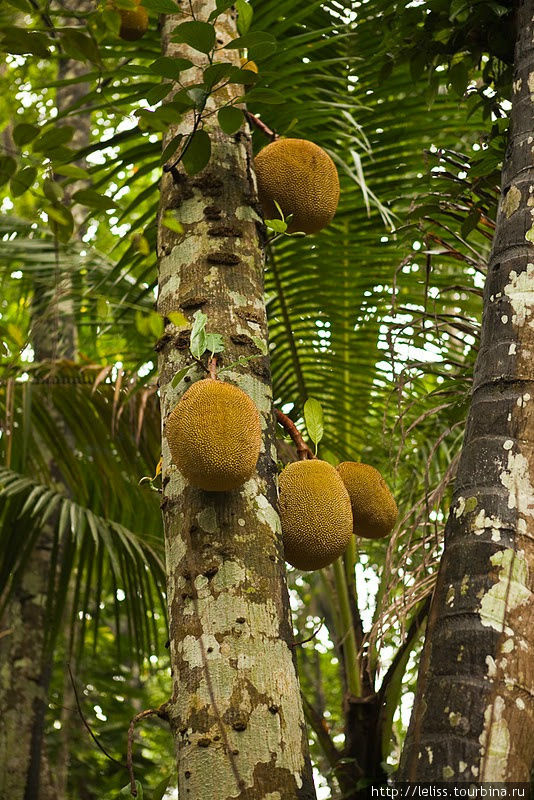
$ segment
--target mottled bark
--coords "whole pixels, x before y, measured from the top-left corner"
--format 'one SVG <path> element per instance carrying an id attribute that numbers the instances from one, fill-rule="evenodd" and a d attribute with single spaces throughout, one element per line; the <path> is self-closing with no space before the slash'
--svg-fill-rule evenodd
<path id="1" fill-rule="evenodd" d="M 445 547 L 429 621 L 415 706 L 399 772 L 403 780 L 529 781 L 534 759 L 534 415 L 532 399 L 534 392 L 534 147 L 534 1 L 528 0 L 519 6 L 510 136 L 503 169 L 502 194 L 485 292 L 481 344 L 475 372 L 473 394 L 452 506 L 446 529 Z"/>
<path id="2" fill-rule="evenodd" d="M 47 583 L 51 544 L 43 539 L 34 550 L 20 584 L 2 622 L 1 630 L 4 635 L 0 639 L 0 754 L 0 797 L 12 800 L 23 800 L 29 769 L 35 708 L 46 703 L 47 692 L 42 683 L 42 665 L 40 656 L 43 650 L 44 640 L 43 618 L 46 603 Z"/>
<path id="3" fill-rule="evenodd" d="M 44 755 L 43 741 L 48 692 L 52 666 L 51 653 L 45 651 L 46 601 L 49 588 L 52 552 L 58 516 L 52 515 L 43 528 L 20 583 L 16 589 L 1 626 L 12 632 L 0 641 L 0 784 L 0 796 L 16 800 L 49 800 L 63 797 L 57 791 Z M 56 276 L 56 284 L 51 286 L 49 278 L 36 285 L 32 313 L 32 343 L 37 361 L 74 360 L 77 348 L 77 336 L 70 275 Z M 76 83 L 57 90 L 57 107 L 60 112 L 85 95 L 88 88 L 86 83 Z M 80 148 L 88 142 L 91 122 L 86 114 L 68 120 L 75 128 L 73 147 Z M 60 62 L 58 79 L 70 79 L 84 74 L 87 68 L 84 62 L 65 59 Z M 49 407 L 56 426 L 64 428 L 64 435 L 68 440 L 68 433 L 54 409 Z M 63 478 L 51 461 L 50 473 L 61 487 Z M 74 209 L 75 222 L 80 225 L 82 217 L 79 207 Z"/>
<path id="4" fill-rule="evenodd" d="M 187 349 L 189 331 L 175 326 L 166 319 L 165 332 L 158 346 L 163 434 L 163 510 L 166 544 L 173 694 L 168 709 L 176 745 L 179 795 L 200 800 L 283 800 L 314 798 L 307 738 L 291 644 L 292 637 L 277 508 L 276 455 L 269 363 L 265 356 L 225 373 L 223 378 L 241 387 L 253 398 L 261 415 L 264 438 L 256 475 L 240 490 L 216 495 L 192 489 L 171 462 L 165 432 L 165 420 L 187 386 L 187 378 L 174 389 L 170 383 L 176 371 L 190 361 Z M 257 352 L 252 336 L 268 341 L 263 288 L 264 257 L 260 243 L 258 213 L 249 134 L 245 129 L 232 137 L 224 135 L 210 119 L 205 126 L 213 140 L 211 164 L 200 174 L 190 179 L 181 169 L 162 175 L 160 216 L 171 210 L 185 227 L 182 236 L 160 224 L 158 242 L 160 261 L 158 310 L 165 317 L 172 311 L 191 317 L 199 307 L 208 315 L 208 329 L 225 335 L 224 364 Z M 163 32 L 164 55 L 185 55 L 200 64 L 203 57 L 169 41 L 173 28 L 184 19 L 176 15 L 166 17 Z M 217 20 L 219 42 L 235 37 L 235 12 L 229 12 Z M 196 18 L 206 19 L 215 4 L 201 2 L 193 3 Z M 199 81 L 195 69 L 183 75 L 190 83 Z M 224 60 L 236 57 L 236 51 L 229 51 Z M 178 132 L 172 128 L 166 140 Z"/>

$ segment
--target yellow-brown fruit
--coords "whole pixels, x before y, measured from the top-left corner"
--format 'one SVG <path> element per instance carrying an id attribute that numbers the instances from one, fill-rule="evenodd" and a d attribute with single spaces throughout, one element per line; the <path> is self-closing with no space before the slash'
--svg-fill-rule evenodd
<path id="1" fill-rule="evenodd" d="M 193 486 L 208 491 L 227 491 L 238 488 L 254 474 L 261 445 L 261 424 L 258 410 L 250 397 L 237 387 L 219 380 L 208 378 L 194 383 L 184 394 L 166 421 L 166 433 L 172 460 L 177 465 L 184 476 Z"/>
<path id="2" fill-rule="evenodd" d="M 278 139 L 261 150 L 255 158 L 255 165 L 258 187 L 258 193 L 265 219 L 272 219 L 280 217 L 274 202 L 279 204 L 285 217 L 292 214 L 293 218 L 288 228 L 289 232 L 301 231 L 307 233 L 315 233 L 322 229 L 332 220 L 337 208 L 340 190 L 338 174 L 333 161 L 323 149 L 310 141 L 297 139 Z"/>
<path id="3" fill-rule="evenodd" d="M 324 461 L 315 459 L 290 463 L 283 470 L 279 478 L 282 533 L 286 561 L 299 569 L 314 570 L 324 567 L 336 560 L 344 551 L 351 537 L 353 526 L 350 499 L 343 483 L 334 467 Z"/>
<path id="4" fill-rule="evenodd" d="M 135 0 L 138 8 L 130 10 L 118 8 L 121 19 L 121 23 L 119 33 L 120 38 L 127 41 L 135 41 L 143 37 L 147 30 L 149 19 L 147 10 L 140 4 L 141 0 Z"/>
<path id="5" fill-rule="evenodd" d="M 249 70 L 257 74 L 258 74 L 258 68 L 255 62 L 244 57 L 240 59 L 241 68 L 245 70 Z"/>
<path id="6" fill-rule="evenodd" d="M 398 511 L 396 503 L 380 472 L 372 466 L 357 462 L 344 462 L 338 465 L 337 469 L 348 491 L 351 501 L 354 523 L 354 533 L 359 536 L 372 539 L 382 538 L 390 533 L 394 526 L 398 515 Z"/>

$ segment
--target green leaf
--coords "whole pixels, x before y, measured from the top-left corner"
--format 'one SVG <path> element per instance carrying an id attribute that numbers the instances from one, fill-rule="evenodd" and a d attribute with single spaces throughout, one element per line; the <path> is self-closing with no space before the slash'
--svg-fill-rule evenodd
<path id="1" fill-rule="evenodd" d="M 229 8 L 234 4 L 234 0 L 216 0 L 216 10 L 212 11 L 208 19 L 210 22 L 217 18 L 218 16 Z"/>
<path id="2" fill-rule="evenodd" d="M 97 298 L 96 308 L 97 312 L 97 316 L 101 319 L 106 319 L 109 315 L 110 308 L 108 300 L 104 297 L 101 296 Z"/>
<path id="3" fill-rule="evenodd" d="M 164 323 L 162 317 L 158 313 L 154 311 L 149 315 L 150 327 L 151 331 L 154 336 L 159 339 L 163 333 L 164 329 Z"/>
<path id="4" fill-rule="evenodd" d="M 276 52 L 277 44 L 275 37 L 267 32 L 257 31 L 247 33 L 224 46 L 228 49 L 247 49 L 249 59 L 256 61 L 266 58 Z"/>
<path id="5" fill-rule="evenodd" d="M 70 126 L 60 126 L 51 128 L 44 132 L 35 140 L 32 148 L 34 152 L 40 152 L 48 154 L 54 150 L 70 141 L 74 134 L 74 128 Z"/>
<path id="6" fill-rule="evenodd" d="M 5 0 L 8 4 L 17 9 L 26 13 L 34 10 L 29 1 L 30 0 Z"/>
<path id="7" fill-rule="evenodd" d="M 225 49 L 247 49 L 267 42 L 276 44 L 276 40 L 273 35 L 263 31 L 255 31 L 243 35 L 231 41 L 225 45 Z"/>
<path id="8" fill-rule="evenodd" d="M 26 123 L 20 123 L 13 128 L 13 140 L 17 146 L 22 146 L 29 143 L 39 135 L 40 130 L 38 126 Z"/>
<path id="9" fill-rule="evenodd" d="M 237 132 L 241 128 L 244 119 L 242 110 L 230 106 L 219 109 L 218 116 L 218 121 L 221 128 L 224 132 L 231 135 Z"/>
<path id="10" fill-rule="evenodd" d="M 304 418 L 309 437 L 317 447 L 323 436 L 324 431 L 323 420 L 323 410 L 320 402 L 313 398 L 309 398 L 304 405 Z"/>
<path id="11" fill-rule="evenodd" d="M 181 223 L 175 216 L 172 211 L 167 211 L 164 216 L 162 220 L 162 224 L 167 228 L 181 235 L 184 231 L 183 225 Z"/>
<path id="12" fill-rule="evenodd" d="M 172 779 L 173 779 L 174 773 L 172 773 L 167 776 L 157 785 L 153 791 L 151 800 L 162 800 Z"/>
<path id="13" fill-rule="evenodd" d="M 50 52 L 47 46 L 49 40 L 44 34 L 36 32 L 31 32 L 27 30 L 13 26 L 6 26 L 2 29 L 4 34 L 2 44 L 3 49 L 9 53 L 25 55 L 29 54 L 47 59 L 50 55 Z"/>
<path id="14" fill-rule="evenodd" d="M 87 60 L 93 63 L 98 64 L 102 63 L 98 47 L 95 41 L 90 37 L 78 30 L 73 28 L 65 28 L 60 31 L 61 43 L 66 54 L 73 59 L 83 61 Z"/>
<path id="15" fill-rule="evenodd" d="M 211 52 L 215 44 L 216 35 L 214 26 L 207 22 L 193 21 L 189 21 L 181 24 L 176 27 L 173 32 L 172 41 L 185 43 L 194 49 L 206 54 Z"/>
<path id="16" fill-rule="evenodd" d="M 198 309 L 193 316 L 194 321 L 190 339 L 190 351 L 195 358 L 200 358 L 206 350 L 206 333 L 205 328 L 207 321 L 207 316 Z"/>
<path id="17" fill-rule="evenodd" d="M 211 65 L 206 68 L 203 73 L 203 78 L 205 86 L 210 89 L 218 83 L 224 78 L 230 75 L 235 68 L 234 65 L 229 62 L 218 62 Z"/>
<path id="18" fill-rule="evenodd" d="M 195 365 L 191 365 L 184 367 L 177 372 L 172 378 L 171 383 L 172 388 L 176 388 L 182 380 L 187 374 Z"/>
<path id="19" fill-rule="evenodd" d="M 30 186 L 34 183 L 37 173 L 36 168 L 30 166 L 22 169 L 13 176 L 10 181 L 10 190 L 13 197 L 17 197 L 21 195 L 30 188 Z"/>
<path id="20" fill-rule="evenodd" d="M 45 195 L 50 201 L 54 203 L 61 200 L 63 196 L 63 191 L 60 185 L 55 181 L 46 177 L 43 183 L 43 191 Z"/>
<path id="21" fill-rule="evenodd" d="M 285 233 L 287 230 L 287 224 L 284 220 L 278 219 L 266 219 L 265 222 L 266 227 L 276 233 Z"/>
<path id="22" fill-rule="evenodd" d="M 180 76 L 181 72 L 191 68 L 193 64 L 190 60 L 181 58 L 164 57 L 160 57 L 153 62 L 149 67 L 150 71 L 155 74 L 159 75 L 163 77 L 177 80 Z"/>
<path id="23" fill-rule="evenodd" d="M 146 93 L 146 98 L 147 102 L 151 105 L 155 105 L 165 98 L 171 91 L 173 87 L 172 83 L 166 82 L 160 85 L 155 86 Z"/>
<path id="24" fill-rule="evenodd" d="M 204 130 L 197 130 L 194 134 L 187 148 L 184 153 L 182 160 L 185 169 L 190 176 L 198 173 L 208 164 L 211 154 L 211 141 L 209 136 Z"/>
<path id="25" fill-rule="evenodd" d="M 469 71 L 465 61 L 460 61 L 452 66 L 449 71 L 448 76 L 449 82 L 453 89 L 459 96 L 463 96 L 467 87 L 469 80 Z"/>
<path id="26" fill-rule="evenodd" d="M 55 165 L 54 172 L 62 176 L 72 178 L 76 180 L 90 180 L 90 176 L 88 171 L 76 165 L 67 164 L 61 165 Z"/>
<path id="27" fill-rule="evenodd" d="M 222 335 L 217 333 L 207 333 L 206 336 L 206 350 L 210 352 L 211 354 L 223 352 L 225 348 L 224 345 L 224 340 Z"/>
<path id="28" fill-rule="evenodd" d="M 180 144 L 184 134 L 179 133 L 171 139 L 164 149 L 161 156 L 160 163 L 163 164 L 167 162 L 174 154 L 178 148 Z"/>
<path id="29" fill-rule="evenodd" d="M 181 11 L 180 7 L 172 0 L 143 0 L 142 5 L 148 10 L 160 14 L 169 14 L 180 13 Z"/>
<path id="30" fill-rule="evenodd" d="M 91 189 L 80 189 L 72 195 L 72 199 L 76 202 L 91 208 L 102 211 L 108 210 L 116 208 L 117 203 L 110 198 Z"/>
<path id="31" fill-rule="evenodd" d="M 120 790 L 120 797 L 132 797 L 131 792 L 131 788 L 130 784 L 128 784 Z M 142 786 L 139 781 L 135 780 L 135 785 L 137 792 L 137 800 L 143 800 L 143 790 Z"/>
<path id="32" fill-rule="evenodd" d="M 235 5 L 237 12 L 238 12 L 237 25 L 238 32 L 242 35 L 246 34 L 250 27 L 253 16 L 253 10 L 251 5 L 244 0 L 236 0 Z"/>
<path id="33" fill-rule="evenodd" d="M 256 102 L 268 104 L 284 104 L 287 98 L 281 93 L 276 90 L 261 88 L 252 88 L 247 95 L 247 101 L 250 102 L 254 101 Z"/>
<path id="34" fill-rule="evenodd" d="M 9 156 L 0 156 L 0 186 L 2 186 L 8 182 L 15 173 L 17 168 L 17 162 L 13 157 Z"/>

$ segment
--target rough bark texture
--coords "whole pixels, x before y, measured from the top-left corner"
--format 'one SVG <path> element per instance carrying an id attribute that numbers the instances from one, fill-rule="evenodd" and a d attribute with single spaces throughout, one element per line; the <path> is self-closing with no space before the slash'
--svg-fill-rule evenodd
<path id="1" fill-rule="evenodd" d="M 46 600 L 49 588 L 51 558 L 57 521 L 54 514 L 43 529 L 28 562 L 20 584 L 16 588 L 2 625 L 9 633 L 0 640 L 0 707 L 2 711 L 0 725 L 0 796 L 16 800 L 45 800 L 62 797 L 54 785 L 44 752 L 43 738 L 52 663 L 50 653 L 45 652 Z M 72 300 L 70 276 L 58 277 L 51 290 L 49 278 L 35 289 L 36 300 L 33 305 L 32 338 L 36 361 L 75 360 L 77 345 L 77 334 Z M 58 89 L 56 102 L 60 113 L 87 92 L 87 84 L 77 83 Z M 79 148 L 88 142 L 90 121 L 86 114 L 68 120 L 75 128 L 73 147 Z M 72 79 L 86 72 L 86 63 L 66 59 L 60 62 L 58 79 Z M 61 486 L 63 478 L 52 463 L 50 472 Z M 75 222 L 79 225 L 83 216 L 79 207 L 74 209 Z M 50 412 L 57 426 L 63 426 L 52 406 Z M 89 7 L 88 0 L 83 1 L 81 10 Z"/>
<path id="2" fill-rule="evenodd" d="M 528 0 L 519 6 L 511 130 L 503 171 L 502 194 L 485 292 L 481 345 L 476 367 L 472 401 L 451 511 L 446 530 L 446 543 L 429 622 L 415 707 L 404 750 L 400 773 L 404 780 L 529 781 L 534 757 L 534 413 L 532 399 L 534 392 L 534 116 L 534 1 Z"/>
<path id="3" fill-rule="evenodd" d="M 292 638 L 277 503 L 274 425 L 268 357 L 261 357 L 224 374 L 223 378 L 241 387 L 253 398 L 261 415 L 264 438 L 256 475 L 239 491 L 216 494 L 191 489 L 171 462 L 165 434 L 165 419 L 189 384 L 185 378 L 175 389 L 170 384 L 176 371 L 190 361 L 187 348 L 190 332 L 166 321 L 165 333 L 158 345 L 163 436 L 163 511 L 166 541 L 173 696 L 167 708 L 176 744 L 179 793 L 185 799 L 285 800 L 315 798 L 306 732 L 291 644 Z M 162 178 L 160 216 L 172 209 L 185 228 L 181 236 L 160 224 L 158 242 L 160 262 L 158 310 L 165 317 L 172 311 L 191 317 L 199 307 L 208 315 L 208 330 L 225 335 L 224 364 L 257 352 L 252 336 L 268 341 L 263 288 L 264 262 L 248 131 L 226 137 L 214 123 L 209 128 L 213 146 L 211 162 L 201 174 L 189 179 L 180 167 Z M 198 65 L 203 57 L 169 41 L 173 28 L 184 19 L 176 15 L 166 17 L 163 33 L 164 55 L 190 57 Z M 218 19 L 218 43 L 236 37 L 234 12 Z M 193 2 L 196 18 L 207 19 L 214 3 Z M 199 81 L 194 69 L 183 75 L 190 82 Z M 169 130 L 168 139 L 178 131 Z"/>

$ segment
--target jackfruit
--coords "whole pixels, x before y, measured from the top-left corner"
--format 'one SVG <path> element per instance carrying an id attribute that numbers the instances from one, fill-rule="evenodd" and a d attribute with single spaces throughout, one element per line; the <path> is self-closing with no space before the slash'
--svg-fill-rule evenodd
<path id="1" fill-rule="evenodd" d="M 370 465 L 357 462 L 344 462 L 338 465 L 337 469 L 348 491 L 351 501 L 354 523 L 354 533 L 365 538 L 377 539 L 388 535 L 394 527 L 398 515 L 398 511 L 396 503 L 380 472 Z"/>
<path id="2" fill-rule="evenodd" d="M 279 476 L 282 535 L 286 561 L 299 569 L 316 570 L 331 564 L 344 552 L 352 534 L 353 524 L 350 499 L 343 482 L 333 466 L 322 460 L 315 459 L 289 463 Z"/>
<path id="3" fill-rule="evenodd" d="M 285 218 L 292 213 L 293 217 L 288 227 L 288 232 L 301 231 L 307 233 L 315 233 L 322 229 L 332 220 L 338 205 L 340 189 L 338 174 L 333 161 L 323 149 L 308 140 L 290 139 L 277 139 L 261 150 L 255 158 L 255 165 L 259 198 L 265 219 L 273 219 L 279 217 L 274 201 L 279 204 Z"/>
<path id="4" fill-rule="evenodd" d="M 238 488 L 254 474 L 262 441 L 260 415 L 252 399 L 239 388 L 223 381 L 207 378 L 196 382 L 186 391 L 167 419 L 165 429 L 172 460 L 178 467 L 184 476 L 194 487 L 209 491 L 222 492 Z"/>
<path id="5" fill-rule="evenodd" d="M 147 10 L 140 4 L 142 0 L 135 0 L 137 8 L 130 10 L 119 8 L 117 9 L 120 15 L 121 23 L 119 33 L 120 38 L 127 41 L 135 41 L 143 37 L 148 28 L 148 23 L 149 19 Z"/>

